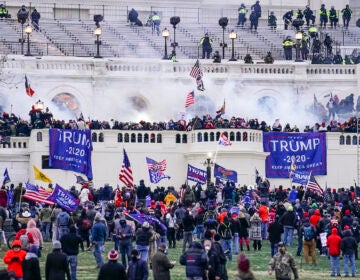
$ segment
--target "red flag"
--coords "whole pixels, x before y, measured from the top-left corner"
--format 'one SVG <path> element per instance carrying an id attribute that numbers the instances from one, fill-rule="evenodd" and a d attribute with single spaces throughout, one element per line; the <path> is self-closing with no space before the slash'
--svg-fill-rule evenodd
<path id="1" fill-rule="evenodd" d="M 119 180 L 125 184 L 127 186 L 133 187 L 134 186 L 133 181 L 132 171 L 128 156 L 124 148 L 123 150 L 123 163 L 120 172 L 119 176 Z"/>
<path id="2" fill-rule="evenodd" d="M 26 94 L 31 97 L 34 95 L 35 91 L 31 88 L 30 84 L 26 75 L 25 76 L 25 86 Z"/>
<path id="3" fill-rule="evenodd" d="M 187 108 L 193 104 L 195 104 L 194 91 L 191 92 L 187 95 L 185 104 L 185 108 Z"/>

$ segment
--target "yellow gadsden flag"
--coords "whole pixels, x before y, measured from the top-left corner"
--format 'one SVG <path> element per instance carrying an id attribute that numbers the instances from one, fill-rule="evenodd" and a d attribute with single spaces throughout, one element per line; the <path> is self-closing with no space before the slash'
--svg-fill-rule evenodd
<path id="1" fill-rule="evenodd" d="M 35 179 L 41 181 L 50 183 L 53 181 L 50 178 L 41 171 L 34 165 L 33 166 Z"/>

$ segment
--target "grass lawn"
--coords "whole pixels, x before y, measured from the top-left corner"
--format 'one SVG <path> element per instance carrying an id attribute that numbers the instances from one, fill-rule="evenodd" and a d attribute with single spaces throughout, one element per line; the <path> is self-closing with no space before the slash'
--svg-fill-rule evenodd
<path id="1" fill-rule="evenodd" d="M 310 265 L 304 265 L 304 257 L 295 257 L 299 272 L 300 279 L 311 280 L 340 279 L 336 278 L 330 277 L 330 263 L 327 257 L 321 257 L 317 255 L 318 266 L 314 267 Z M 267 274 L 268 264 L 270 257 L 270 247 L 268 241 L 265 241 L 261 251 L 244 251 L 250 260 L 251 268 L 258 280 L 262 280 L 275 279 L 274 273 L 271 277 Z M 92 280 L 97 279 L 98 271 L 95 267 L 96 265 L 92 252 L 80 252 L 78 260 L 78 280 Z M 173 280 L 185 280 L 185 267 L 179 264 L 179 259 L 182 249 L 182 244 L 178 241 L 176 249 L 169 249 L 169 255 L 170 260 L 175 260 L 177 263 L 171 271 L 171 276 Z M 228 274 L 230 280 L 235 280 L 237 273 L 237 265 L 236 256 L 234 256 L 233 261 L 227 263 Z M 44 279 L 44 270 L 46 255 L 51 249 L 51 243 L 46 243 L 45 247 L 43 250 L 43 256 L 40 260 L 40 264 L 43 277 Z M 295 255 L 296 245 L 287 248 L 288 251 Z M 106 247 L 107 251 L 113 247 L 113 242 L 107 242 Z M 3 246 L 0 252 L 1 259 L 2 258 L 6 250 Z M 343 261 L 341 261 L 341 274 L 344 275 L 343 270 Z M 0 269 L 6 268 L 2 261 L 0 264 Z M 360 271 L 357 278 L 348 278 L 350 279 L 360 279 Z M 153 279 L 151 270 L 149 279 Z M 359 262 L 357 260 L 357 266 L 360 270 Z M 117 280 L 115 276 L 113 280 Z M 106 255 L 103 256 L 106 260 Z"/>

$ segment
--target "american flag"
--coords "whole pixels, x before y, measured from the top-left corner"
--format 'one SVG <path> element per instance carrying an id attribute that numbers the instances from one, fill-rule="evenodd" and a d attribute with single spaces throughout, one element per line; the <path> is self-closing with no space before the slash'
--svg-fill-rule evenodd
<path id="1" fill-rule="evenodd" d="M 199 61 L 198 59 L 192 68 L 190 72 L 190 76 L 196 79 L 197 77 L 198 79 L 198 76 L 202 77 L 203 75 L 203 73 L 200 67 Z"/>
<path id="2" fill-rule="evenodd" d="M 186 98 L 185 104 L 185 108 L 187 108 L 193 104 L 195 104 L 194 91 L 193 91 L 189 93 L 188 94 Z"/>
<path id="3" fill-rule="evenodd" d="M 40 186 L 40 187 L 37 186 L 27 182 L 26 184 L 25 182 L 25 188 L 26 192 L 25 193 L 23 196 L 23 198 L 34 201 L 47 204 L 53 204 L 55 203 L 46 199 L 49 197 L 50 197 L 51 193 L 47 192 L 45 189 Z"/>
<path id="4" fill-rule="evenodd" d="M 318 183 L 313 175 L 311 175 L 306 186 L 306 190 L 310 190 L 317 193 L 322 196 L 324 191 L 323 190 L 322 188 Z"/>
<path id="5" fill-rule="evenodd" d="M 219 145 L 228 146 L 232 145 L 232 144 L 225 134 L 223 132 L 219 138 L 218 143 Z"/>
<path id="6" fill-rule="evenodd" d="M 129 159 L 125 150 L 124 148 L 123 150 L 123 163 L 120 172 L 119 176 L 119 180 L 125 184 L 127 186 L 133 187 L 134 186 L 133 181 L 132 171 Z"/>
<path id="7" fill-rule="evenodd" d="M 161 162 L 157 162 L 149 158 L 147 158 L 147 163 L 148 169 L 152 171 L 156 171 L 160 174 L 161 174 L 165 171 L 167 167 L 167 163 L 166 160 L 162 160 Z"/>

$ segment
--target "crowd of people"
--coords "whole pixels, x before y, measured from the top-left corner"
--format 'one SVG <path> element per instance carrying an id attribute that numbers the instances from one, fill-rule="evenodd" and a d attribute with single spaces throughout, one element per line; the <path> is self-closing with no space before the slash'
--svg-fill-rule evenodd
<path id="1" fill-rule="evenodd" d="M 171 279 L 170 270 L 177 264 L 167 256 L 167 252 L 176 247 L 178 243 L 182 244 L 182 253 L 178 262 L 184 266 L 187 279 L 202 279 L 206 276 L 208 280 L 228 279 L 226 263 L 233 260 L 234 255 L 238 256 L 239 279 L 256 279 L 250 268 L 250 262 L 246 255 L 250 251 L 263 251 L 265 242 L 270 244 L 269 259 L 269 274 L 275 273 L 276 279 L 290 279 L 292 273 L 299 280 L 295 257 L 286 251 L 286 247 L 295 246 L 298 257 L 304 257 L 305 265 L 316 265 L 318 255 L 328 256 L 332 276 L 341 276 L 340 256 L 343 260 L 343 272 L 345 276 L 356 276 L 357 245 L 360 240 L 360 207 L 357 200 L 358 187 L 327 189 L 322 193 L 294 186 L 287 188 L 280 186 L 275 190 L 269 190 L 269 180 L 258 176 L 256 186 L 237 186 L 231 182 L 216 185 L 212 183 L 204 187 L 198 184 L 192 186 L 184 184 L 180 188 L 159 186 L 152 190 L 141 181 L 137 186 L 112 189 L 109 185 L 96 191 L 85 181 L 78 192 L 73 186 L 70 192 L 80 201 L 76 211 L 69 212 L 57 205 L 50 206 L 23 199 L 24 189 L 21 184 L 15 187 L 4 184 L 0 191 L 0 225 L 2 229 L 5 220 L 11 219 L 16 235 L 11 247 L 5 254 L 3 260 L 16 279 L 41 279 L 39 261 L 44 243 L 51 241 L 53 251 L 46 256 L 45 267 L 45 279 L 77 279 L 78 251 L 92 251 L 98 271 L 98 279 L 111 279 L 116 271 L 118 279 L 147 280 L 152 269 L 153 279 Z M 110 243 L 112 248 L 107 254 L 108 262 L 104 262 L 103 255 L 106 243 Z"/>

